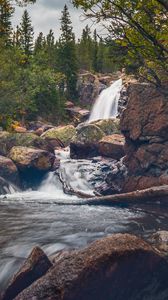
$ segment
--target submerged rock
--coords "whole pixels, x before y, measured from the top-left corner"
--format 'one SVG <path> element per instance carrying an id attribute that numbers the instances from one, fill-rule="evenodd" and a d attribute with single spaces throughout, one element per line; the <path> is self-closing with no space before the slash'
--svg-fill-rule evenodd
<path id="1" fill-rule="evenodd" d="M 18 185 L 20 180 L 19 181 L 19 176 L 17 167 L 16 166 L 12 160 L 3 156 L 0 156 L 0 176 L 13 183 L 17 185 Z"/>
<path id="2" fill-rule="evenodd" d="M 124 150 L 124 146 L 125 140 L 123 136 L 118 134 L 114 134 L 112 135 L 106 136 L 99 141 L 98 146 L 99 151 L 100 155 L 110 157 L 114 159 L 118 160 L 124 156 L 125 155 Z"/>
<path id="3" fill-rule="evenodd" d="M 17 146 L 19 147 L 13 147 L 10 152 L 9 155 L 9 156 L 16 164 L 19 170 L 24 171 L 31 169 L 38 171 L 41 171 L 46 172 L 52 169 L 53 164 L 55 159 L 55 156 L 51 153 L 43 150 L 32 148 Z"/>
<path id="4" fill-rule="evenodd" d="M 59 139 L 60 141 L 64 146 L 64 147 L 68 146 L 76 134 L 76 130 L 74 126 L 70 125 L 66 125 L 68 126 L 56 127 L 48 130 L 42 134 L 42 138 L 45 140 L 52 140 L 52 142 L 55 138 L 58 142 Z"/>
<path id="5" fill-rule="evenodd" d="M 39 299 L 86 300 L 100 300 L 104 299 L 109 300 L 115 299 L 120 300 L 126 299 L 133 300 L 167 300 L 168 296 L 167 275 L 168 277 L 168 264 L 165 259 L 159 256 L 147 243 L 135 236 L 127 234 L 115 234 L 97 241 L 93 243 L 85 249 L 73 252 L 59 260 L 45 275 L 17 296 L 15 300 Z"/>
<path id="6" fill-rule="evenodd" d="M 20 269 L 14 276 L 8 286 L 5 292 L 2 297 L 2 300 L 10 300 L 14 299 L 17 295 L 29 286 L 35 281 L 41 277 L 46 274 L 47 271 L 51 268 L 52 264 L 48 258 L 45 254 L 39 247 L 35 247 L 23 265 Z"/>

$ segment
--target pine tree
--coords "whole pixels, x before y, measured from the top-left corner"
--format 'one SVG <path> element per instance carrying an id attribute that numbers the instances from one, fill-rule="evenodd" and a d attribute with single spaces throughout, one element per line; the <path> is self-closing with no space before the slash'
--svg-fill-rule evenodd
<path id="1" fill-rule="evenodd" d="M 77 71 L 78 73 L 77 59 L 75 43 L 75 36 L 73 32 L 72 23 L 70 19 L 70 15 L 68 9 L 68 8 L 65 4 L 63 11 L 62 10 L 61 25 L 61 36 L 59 40 L 58 52 L 58 56 L 60 67 L 60 71 L 64 74 L 65 74 L 66 79 L 67 91 L 67 97 L 71 97 L 69 98 L 74 99 L 77 97 L 76 84 L 77 86 Z"/>
<path id="2" fill-rule="evenodd" d="M 27 11 L 26 9 L 23 14 L 22 19 L 20 26 L 20 30 L 21 34 L 20 39 L 21 47 L 24 52 L 27 56 L 30 56 L 32 54 L 33 46 L 33 38 L 34 34 L 32 25 L 31 24 L 31 20 Z"/>
<path id="3" fill-rule="evenodd" d="M 97 36 L 97 32 L 95 28 L 93 36 L 94 39 L 93 42 L 93 51 L 92 64 L 93 70 L 97 72 L 98 70 L 98 45 Z"/>
<path id="4" fill-rule="evenodd" d="M 13 16 L 14 9 L 13 9 L 9 0 L 1 0 L 0 3 L 0 38 L 3 38 L 6 44 L 10 44 L 11 42 L 12 27 L 11 20 L 12 14 Z"/>
<path id="5" fill-rule="evenodd" d="M 20 48 L 21 46 L 20 40 L 21 34 L 20 28 L 21 27 L 17 26 L 15 31 L 13 33 L 13 46 Z"/>
<path id="6" fill-rule="evenodd" d="M 50 29 L 49 33 L 46 38 L 46 42 L 48 47 L 51 48 L 54 46 L 54 31 L 53 33 L 52 29 Z"/>
<path id="7" fill-rule="evenodd" d="M 42 32 L 40 32 L 36 40 L 35 41 L 34 52 L 35 54 L 39 52 L 39 51 L 43 49 L 45 41 L 45 39 Z"/>
<path id="8" fill-rule="evenodd" d="M 92 69 L 92 48 L 93 44 L 91 36 L 91 32 L 89 26 L 87 25 L 83 30 L 81 39 L 78 47 L 79 55 L 79 60 L 81 68 L 87 70 L 91 71 Z"/>

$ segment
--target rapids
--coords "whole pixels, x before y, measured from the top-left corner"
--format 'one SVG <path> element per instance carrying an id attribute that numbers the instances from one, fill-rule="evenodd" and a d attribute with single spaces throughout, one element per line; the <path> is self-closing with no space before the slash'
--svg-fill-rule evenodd
<path id="1" fill-rule="evenodd" d="M 79 160 L 70 160 L 68 151 L 58 152 L 56 156 L 61 158 L 61 166 L 57 173 L 53 171 L 47 175 L 36 191 L 30 190 L 20 192 L 12 191 L 12 193 L 5 196 L 0 196 L 0 217 L 1 221 L 0 234 L 0 291 L 2 291 L 11 277 L 18 269 L 35 245 L 39 245 L 48 255 L 52 255 L 58 251 L 64 249 L 80 248 L 97 239 L 112 233 L 127 232 L 142 235 L 145 239 L 152 233 L 160 229 L 164 230 L 168 229 L 167 220 L 168 215 L 165 210 L 159 204 L 154 206 L 149 205 L 137 207 L 137 205 L 131 206 L 98 206 L 82 205 L 83 200 L 73 195 L 69 195 L 64 193 L 62 184 L 59 179 L 60 172 L 63 178 L 68 181 L 68 186 L 91 195 L 100 179 L 99 168 L 99 161 Z"/>

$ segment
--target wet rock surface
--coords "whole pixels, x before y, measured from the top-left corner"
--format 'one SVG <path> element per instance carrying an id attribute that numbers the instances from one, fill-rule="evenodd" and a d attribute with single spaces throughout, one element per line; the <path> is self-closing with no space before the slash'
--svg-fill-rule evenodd
<path id="1" fill-rule="evenodd" d="M 120 300 L 126 299 L 133 300 L 166 300 L 168 296 L 167 278 L 168 274 L 168 266 L 166 260 L 157 254 L 152 247 L 142 240 L 134 236 L 127 234 L 115 234 L 103 239 L 96 241 L 86 248 L 82 250 L 72 252 L 61 258 L 44 276 L 35 282 L 29 287 L 19 294 L 15 299 L 19 300 L 34 299 L 59 299 L 74 300 L 81 299 L 94 300 L 92 299 L 100 300 L 104 299 L 109 300 L 115 299 Z"/>
<path id="2" fill-rule="evenodd" d="M 2 296 L 1 300 L 11 300 L 15 298 L 18 294 L 29 286 L 35 281 L 47 273 L 47 272 L 52 266 L 52 264 L 48 258 L 45 254 L 39 247 L 35 247 L 23 265 L 20 269 L 14 276 L 8 286 L 5 292 Z"/>

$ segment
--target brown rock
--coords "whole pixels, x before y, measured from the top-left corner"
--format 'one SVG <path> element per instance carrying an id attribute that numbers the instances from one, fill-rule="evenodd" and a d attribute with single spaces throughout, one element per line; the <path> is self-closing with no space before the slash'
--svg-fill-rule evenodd
<path id="1" fill-rule="evenodd" d="M 124 150 L 124 146 L 125 140 L 123 136 L 118 134 L 112 134 L 114 135 L 106 136 L 100 140 L 99 144 L 98 142 L 99 153 L 103 156 L 111 157 L 111 158 L 119 160 L 121 158 L 125 155 Z"/>
<path id="2" fill-rule="evenodd" d="M 99 155 L 99 152 L 97 143 L 87 143 L 75 142 L 70 144 L 70 157 L 73 159 L 85 159 L 94 157 Z"/>
<path id="3" fill-rule="evenodd" d="M 29 286 L 35 281 L 41 277 L 46 274 L 46 273 L 52 265 L 50 261 L 43 251 L 38 247 L 35 247 L 32 251 L 30 255 L 26 260 L 22 267 L 20 269 L 17 274 L 15 274 L 7 288 L 2 298 L 2 300 L 11 300 L 15 298 L 18 294 Z"/>
<path id="4" fill-rule="evenodd" d="M 12 160 L 3 156 L 0 156 L 0 176 L 13 183 L 17 185 L 18 183 L 19 185 L 19 177 L 18 170 L 16 166 Z"/>
<path id="5" fill-rule="evenodd" d="M 168 180 L 167 172 L 168 168 L 168 97 L 160 90 L 148 84 L 136 83 L 131 83 L 128 88 L 128 102 L 127 107 L 124 111 L 121 118 L 121 130 L 126 138 L 125 151 L 126 155 L 124 161 L 128 171 L 128 178 L 126 179 L 124 192 L 132 191 L 135 189 L 142 189 L 163 184 L 167 184 Z"/>
<path id="6" fill-rule="evenodd" d="M 42 150 L 33 148 L 23 147 L 13 147 L 10 152 L 9 155 L 9 156 L 16 164 L 19 169 L 23 171 L 24 170 L 32 168 L 33 169 L 40 171 L 47 171 L 51 170 L 52 167 L 55 159 L 55 157 L 52 153 Z"/>
<path id="7" fill-rule="evenodd" d="M 154 251 L 147 243 L 136 237 L 128 234 L 118 234 L 96 241 L 84 250 L 76 251 L 63 258 L 44 276 L 16 297 L 16 300 L 38 299 L 67 300 L 110 300 L 114 299 L 121 300 L 125 299 L 134 300 L 167 300 L 168 296 L 167 278 L 168 274 L 168 263 Z"/>
<path id="8" fill-rule="evenodd" d="M 121 120 L 121 128 L 122 132 L 132 140 L 136 141 L 137 140 L 149 140 L 153 136 L 158 136 L 164 139 L 168 139 L 168 124 L 167 120 L 168 112 L 168 104 L 167 97 L 162 94 L 159 90 L 148 84 L 132 83 L 128 89 L 129 99 L 127 109 L 123 112 Z"/>

